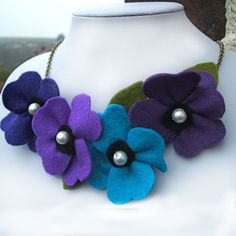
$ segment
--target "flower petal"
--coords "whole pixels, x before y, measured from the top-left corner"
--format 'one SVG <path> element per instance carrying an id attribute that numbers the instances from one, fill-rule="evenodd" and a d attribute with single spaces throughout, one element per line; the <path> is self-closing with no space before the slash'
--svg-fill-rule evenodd
<path id="1" fill-rule="evenodd" d="M 129 112 L 129 116 L 133 127 L 142 127 L 152 129 L 161 134 L 164 139 L 165 139 L 166 143 L 172 142 L 176 138 L 177 134 L 176 132 L 172 131 L 164 126 L 163 121 L 164 114 L 170 109 L 166 106 L 153 99 L 152 99 L 147 100 L 142 102 L 138 102 L 132 106 Z"/>
<path id="2" fill-rule="evenodd" d="M 66 125 L 67 125 L 68 120 L 70 113 L 70 108 L 67 102 L 64 98 L 60 97 L 55 97 L 50 99 L 49 99 L 43 107 L 34 115 L 32 125 L 34 131 L 37 137 L 38 136 L 46 137 L 51 136 L 49 137 L 55 136 L 61 126 Z"/>
<path id="3" fill-rule="evenodd" d="M 131 149 L 135 152 L 135 159 L 144 163 L 148 164 L 153 165 L 163 172 L 166 172 L 167 168 L 165 162 L 163 158 L 163 154 L 165 149 L 165 144 L 163 139 L 159 134 L 154 131 L 150 129 L 140 128 L 133 128 L 135 129 L 131 129 L 128 135 L 128 144 Z"/>
<path id="4" fill-rule="evenodd" d="M 37 152 L 36 147 L 36 136 L 33 137 L 33 138 L 28 144 L 29 149 L 34 152 Z"/>
<path id="5" fill-rule="evenodd" d="M 223 96 L 216 90 L 216 84 L 214 79 L 213 76 L 206 72 L 201 71 L 197 73 L 201 76 L 201 80 L 195 91 L 183 102 L 186 104 L 196 113 L 198 113 L 209 118 L 221 118 L 225 112 L 225 105 Z"/>
<path id="6" fill-rule="evenodd" d="M 15 146 L 22 145 L 26 144 L 31 141 L 34 136 L 31 125 L 31 117 L 26 113 L 19 115 L 10 113 L 8 116 L 3 119 L 1 123 L 1 127 L 5 132 L 5 137 L 8 143 Z"/>
<path id="7" fill-rule="evenodd" d="M 209 73 L 205 71 L 198 71 L 197 73 L 200 75 L 201 79 L 198 85 L 198 87 L 205 88 L 209 88 L 216 89 L 217 85 L 215 80 L 213 76 L 214 75 L 212 75 Z"/>
<path id="8" fill-rule="evenodd" d="M 99 139 L 92 144 L 99 150 L 104 153 L 106 153 L 107 149 L 108 149 L 109 145 L 118 140 L 121 140 L 126 141 L 129 129 L 131 128 L 131 125 L 126 111 L 124 107 L 123 107 L 119 105 L 113 104 L 108 106 L 106 110 L 100 116 L 102 124 L 102 133 Z"/>
<path id="9" fill-rule="evenodd" d="M 118 204 L 122 204 L 127 203 L 132 200 L 140 200 L 146 197 L 152 190 L 155 183 L 156 177 L 154 172 L 151 166 L 140 162 L 134 161 L 130 167 L 124 168 L 112 168 L 109 175 L 107 189 L 107 193 L 108 197 L 113 203 Z"/>
<path id="10" fill-rule="evenodd" d="M 156 99 L 157 100 L 161 103 L 165 105 L 172 105 L 173 103 L 177 103 L 182 101 L 191 94 L 198 84 L 201 78 L 200 79 L 199 73 L 186 71 L 178 74 L 160 74 L 154 75 L 147 79 L 144 84 L 143 89 L 144 92 L 147 97 Z"/>
<path id="11" fill-rule="evenodd" d="M 194 113 L 197 113 L 209 118 L 213 119 L 220 118 L 224 115 L 225 111 L 225 104 L 223 96 L 216 90 L 215 89 L 199 88 L 186 100 L 186 103 L 191 109 Z"/>
<path id="12" fill-rule="evenodd" d="M 9 110 L 15 113 L 20 114 L 26 112 L 27 109 L 29 105 L 30 100 L 35 97 L 37 97 L 40 86 L 41 79 L 40 75 L 36 72 L 27 72 L 23 74 L 22 74 L 18 80 L 10 83 L 6 86 L 3 92 L 2 97 L 4 106 Z"/>
<path id="13" fill-rule="evenodd" d="M 176 139 L 174 143 L 174 146 L 177 152 L 178 153 L 183 156 L 188 157 L 193 157 L 200 153 L 204 148 L 210 147 L 217 144 L 218 143 L 223 140 L 224 136 L 225 138 L 226 130 L 224 124 L 219 120 L 211 120 L 199 115 L 195 114 L 194 114 L 192 119 L 193 123 L 193 124 L 182 132 Z"/>
<path id="14" fill-rule="evenodd" d="M 51 175 L 59 175 L 63 173 L 65 171 L 69 164 L 71 160 L 71 156 L 68 155 L 57 150 L 55 141 L 52 138 L 50 139 L 43 137 L 38 137 L 36 141 L 36 148 L 39 155 L 41 156 L 43 165 L 46 172 Z"/>
<path id="15" fill-rule="evenodd" d="M 60 95 L 59 89 L 57 84 L 53 79 L 47 78 L 41 81 L 40 87 L 38 95 L 38 98 L 44 103 L 50 98 L 55 97 Z"/>
<path id="16" fill-rule="evenodd" d="M 107 181 L 110 170 L 112 166 L 108 160 L 107 156 L 101 152 L 96 149 L 93 145 L 89 145 L 89 149 L 91 154 L 92 162 L 92 171 L 90 176 L 88 179 L 88 183 L 93 187 L 101 190 L 106 188 L 107 186 Z"/>
<path id="17" fill-rule="evenodd" d="M 82 139 L 77 139 L 75 142 L 76 154 L 72 159 L 70 164 L 66 170 L 63 175 L 64 181 L 67 186 L 74 186 L 78 181 L 82 182 L 86 179 L 87 179 L 90 174 L 92 167 L 91 158 L 90 160 L 90 155 L 86 142 Z"/>
<path id="18" fill-rule="evenodd" d="M 6 117 L 2 119 L 1 124 L 1 128 L 4 132 L 5 131 L 11 126 L 12 122 L 14 122 L 14 120 L 20 115 L 10 112 L 12 113 L 9 113 Z"/>
<path id="19" fill-rule="evenodd" d="M 72 130 L 73 130 L 73 134 L 78 138 L 83 138 L 87 140 L 88 141 L 93 141 L 97 139 L 100 136 L 101 132 L 101 124 L 100 119 L 96 112 L 91 111 L 91 101 L 90 97 L 84 94 L 75 97 L 72 102 L 72 107 L 71 112 L 68 123 Z"/>

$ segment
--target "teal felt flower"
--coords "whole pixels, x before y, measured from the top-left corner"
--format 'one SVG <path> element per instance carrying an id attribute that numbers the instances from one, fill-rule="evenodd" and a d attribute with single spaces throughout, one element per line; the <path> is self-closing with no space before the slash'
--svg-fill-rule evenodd
<path id="1" fill-rule="evenodd" d="M 152 190 L 156 180 L 156 176 L 153 167 L 157 168 L 164 173 L 167 169 L 163 156 L 165 146 L 163 138 L 153 130 L 139 127 L 135 128 L 132 128 L 125 108 L 119 105 L 112 104 L 107 107 L 104 113 L 100 114 L 103 130 L 99 139 L 90 145 L 90 149 L 93 162 L 93 167 L 91 175 L 88 180 L 90 185 L 98 189 L 107 189 L 108 198 L 115 204 L 122 204 L 127 203 L 132 200 L 139 200 L 145 198 Z"/>

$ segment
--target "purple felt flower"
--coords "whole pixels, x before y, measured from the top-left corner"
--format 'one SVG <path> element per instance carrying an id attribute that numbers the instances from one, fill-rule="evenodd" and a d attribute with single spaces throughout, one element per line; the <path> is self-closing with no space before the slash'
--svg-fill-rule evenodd
<path id="1" fill-rule="evenodd" d="M 84 94 L 77 96 L 73 99 L 71 109 L 66 100 L 61 97 L 57 97 L 49 99 L 43 108 L 41 108 L 33 118 L 33 129 L 37 137 L 36 142 L 37 151 L 42 158 L 43 165 L 46 172 L 52 175 L 59 175 L 63 174 L 64 181 L 67 186 L 74 186 L 78 181 L 83 182 L 89 175 L 91 171 L 91 163 L 90 154 L 87 146 L 87 142 L 95 141 L 100 136 L 101 130 L 101 125 L 99 116 L 95 112 L 91 111 L 91 104 L 90 97 Z"/>
<path id="2" fill-rule="evenodd" d="M 204 71 L 194 72 L 187 71 L 177 74 L 158 74 L 153 76 L 146 80 L 143 87 L 143 91 L 148 98 L 146 101 L 138 102 L 130 109 L 129 116 L 134 126 L 140 126 L 153 129 L 159 132 L 165 138 L 166 143 L 173 142 L 176 150 L 180 155 L 187 157 L 193 157 L 200 153 L 203 149 L 214 145 L 220 142 L 224 137 L 226 133 L 225 127 L 220 119 L 225 112 L 225 105 L 223 97 L 216 89 L 216 84 L 212 75 Z"/>
<path id="3" fill-rule="evenodd" d="M 10 83 L 6 86 L 3 92 L 2 97 L 4 106 L 11 112 L 1 121 L 1 128 L 5 133 L 5 137 L 8 143 L 15 146 L 27 144 L 32 151 L 36 151 L 35 148 L 35 136 L 32 130 L 31 124 L 33 115 L 37 112 L 39 108 L 43 106 L 46 101 L 50 98 L 55 96 L 59 96 L 59 90 L 57 85 L 55 81 L 51 79 L 42 79 L 40 75 L 36 72 L 27 72 L 22 74 L 18 80 Z"/>

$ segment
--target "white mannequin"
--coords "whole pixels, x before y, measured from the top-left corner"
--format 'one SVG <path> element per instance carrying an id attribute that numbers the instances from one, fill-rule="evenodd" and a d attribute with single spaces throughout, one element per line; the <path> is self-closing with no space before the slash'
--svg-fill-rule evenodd
<path id="1" fill-rule="evenodd" d="M 40 158 L 24 147 L 12 147 L 6 144 L 3 133 L 0 134 L 0 149 L 2 153 L 0 160 L 0 219 L 0 232 L 9 232 L 14 235 L 43 235 L 47 236 L 76 235 L 133 235 L 138 236 L 145 235 L 182 236 L 217 235 L 228 236 L 235 235 L 236 199 L 236 148 L 235 144 L 236 136 L 235 122 L 236 118 L 236 112 L 233 105 L 236 99 L 235 89 L 236 85 L 234 66 L 236 61 L 236 54 L 227 52 L 220 73 L 220 80 L 219 89 L 226 99 L 227 111 L 224 121 L 228 129 L 228 133 L 224 143 L 215 148 L 205 151 L 193 160 L 186 160 L 178 156 L 170 146 L 167 150 L 165 156 L 168 167 L 167 175 L 158 173 L 158 179 L 156 187 L 152 194 L 145 200 L 121 206 L 114 205 L 107 200 L 105 192 L 95 190 L 85 185 L 78 190 L 72 191 L 63 191 L 60 178 L 51 177 L 44 172 Z M 95 10 L 91 9 L 81 10 L 73 15 L 71 29 L 65 40 L 56 53 L 52 68 L 51 77 L 55 79 L 59 85 L 62 95 L 69 100 L 74 96 L 80 93 L 88 93 L 92 98 L 93 108 L 97 111 L 103 111 L 111 98 L 117 91 L 139 80 L 144 80 L 152 74 L 164 72 L 179 72 L 198 63 L 217 60 L 219 50 L 217 44 L 208 38 L 192 25 L 186 17 L 181 5 L 173 3 L 148 3 L 144 4 L 130 4 Z M 9 78 L 8 82 L 16 80 L 24 71 L 35 70 L 44 76 L 48 53 L 30 60 L 17 68 Z M 1 118 L 9 112 L 1 106 L 0 112 Z M 134 209 L 127 212 L 123 209 Z"/>

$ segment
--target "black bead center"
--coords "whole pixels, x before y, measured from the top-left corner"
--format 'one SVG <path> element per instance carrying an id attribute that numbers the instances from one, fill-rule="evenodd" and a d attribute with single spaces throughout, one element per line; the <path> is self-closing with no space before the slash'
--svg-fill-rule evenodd
<path id="1" fill-rule="evenodd" d="M 176 132 L 180 132 L 182 131 L 191 124 L 192 120 L 192 111 L 187 105 L 180 103 L 174 103 L 164 115 L 162 119 L 162 121 L 166 128 L 170 129 L 171 130 Z M 172 116 L 174 111 L 179 108 L 182 109 L 186 112 L 187 116 L 187 118 L 185 122 L 183 123 L 177 123 L 174 121 Z"/>
<path id="2" fill-rule="evenodd" d="M 71 155 L 75 155 L 76 151 L 75 150 L 74 137 L 72 131 L 69 126 L 64 125 L 66 126 L 63 126 L 59 129 L 57 133 L 62 132 L 60 131 L 64 131 L 67 132 L 69 136 L 69 140 L 67 144 L 63 145 L 59 144 L 56 140 L 56 136 L 55 135 L 55 140 L 57 148 L 57 150 L 63 153 Z"/>
<path id="3" fill-rule="evenodd" d="M 122 140 L 118 140 L 110 145 L 107 151 L 107 155 L 108 159 L 113 166 L 119 168 L 123 167 L 127 167 L 131 165 L 135 158 L 135 154 L 130 147 L 129 147 L 127 143 Z M 122 151 L 126 153 L 128 158 L 128 160 L 125 165 L 121 166 L 116 165 L 116 164 L 113 159 L 114 154 L 119 151 Z"/>

